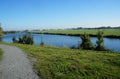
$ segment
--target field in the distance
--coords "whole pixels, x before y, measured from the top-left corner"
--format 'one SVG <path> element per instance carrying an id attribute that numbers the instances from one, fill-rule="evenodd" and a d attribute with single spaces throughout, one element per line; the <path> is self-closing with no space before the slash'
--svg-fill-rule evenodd
<path id="1" fill-rule="evenodd" d="M 38 70 L 38 74 L 45 79 L 120 79 L 120 54 L 118 53 L 112 53 L 108 51 L 97 51 L 87 50 L 83 50 L 64 48 L 49 47 L 45 46 L 43 47 L 39 46 L 27 45 L 17 44 L 13 44 L 19 47 L 25 51 L 28 55 L 37 59 L 37 61 L 34 65 L 37 70 Z"/>
<path id="2" fill-rule="evenodd" d="M 90 34 L 92 36 L 93 35 L 97 35 L 98 31 L 101 31 L 99 30 L 44 30 L 42 31 L 33 31 L 31 32 L 38 33 L 44 33 L 55 34 L 59 34 L 72 35 L 83 35 L 85 33 Z M 104 32 L 104 36 L 113 37 L 120 37 L 120 29 L 116 30 L 118 29 L 102 29 L 104 30 L 100 30 Z"/>

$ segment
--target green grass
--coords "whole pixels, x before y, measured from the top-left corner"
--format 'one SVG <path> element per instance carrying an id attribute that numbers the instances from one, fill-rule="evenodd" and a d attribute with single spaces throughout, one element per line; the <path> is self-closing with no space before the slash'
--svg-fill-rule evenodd
<path id="1" fill-rule="evenodd" d="M 38 46 L 25 45 L 19 44 L 14 44 L 14 45 L 19 47 L 25 51 L 28 55 L 29 56 L 33 57 L 37 59 L 37 61 L 34 65 L 35 67 L 38 71 L 38 75 L 45 79 L 120 79 L 120 54 L 118 53 L 113 53 L 109 51 L 99 51 L 85 50 L 81 50 L 65 48 L 60 48 L 52 47 L 42 46 L 44 47 Z"/>
<path id="2" fill-rule="evenodd" d="M 0 50 L 0 61 L 2 59 L 2 55 L 3 53 L 1 49 Z"/>
<path id="3" fill-rule="evenodd" d="M 58 34 L 65 34 L 68 35 L 66 34 L 76 35 L 80 35 L 86 33 L 92 35 L 97 35 L 97 34 L 99 30 L 48 30 L 44 31 L 34 31 L 32 32 L 39 33 L 45 33 Z M 120 29 L 116 30 L 117 29 L 108 29 L 104 30 L 101 30 L 104 32 L 104 36 L 120 36 Z"/>

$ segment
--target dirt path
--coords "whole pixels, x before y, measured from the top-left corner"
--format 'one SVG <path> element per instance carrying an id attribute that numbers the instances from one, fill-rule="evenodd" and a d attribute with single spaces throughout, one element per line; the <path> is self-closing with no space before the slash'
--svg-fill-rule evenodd
<path id="1" fill-rule="evenodd" d="M 0 44 L 0 49 L 1 47 L 4 53 L 3 54 L 2 62 L 1 60 L 0 67 L 0 79 L 40 79 L 35 73 L 34 71 L 33 73 L 33 69 L 31 64 L 27 57 L 24 53 L 23 51 L 22 51 L 18 48 L 13 46 L 1 45 Z"/>

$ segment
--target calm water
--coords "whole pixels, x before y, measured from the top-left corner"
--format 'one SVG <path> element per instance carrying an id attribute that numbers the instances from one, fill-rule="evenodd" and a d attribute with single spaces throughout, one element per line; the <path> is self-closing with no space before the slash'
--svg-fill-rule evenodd
<path id="1" fill-rule="evenodd" d="M 41 40 L 43 40 L 43 42 L 47 45 L 53 46 L 64 47 L 77 47 L 78 45 L 78 40 L 81 44 L 81 40 L 80 37 L 72 36 L 57 35 L 42 34 L 32 34 L 33 36 L 35 45 L 40 45 Z M 120 37 L 119 39 L 117 38 L 111 38 L 113 39 L 109 38 L 104 38 L 104 46 L 108 49 L 115 51 L 120 52 Z M 19 33 L 17 34 L 8 34 L 4 35 L 4 39 L 3 37 L 2 41 L 12 43 L 12 39 L 15 35 L 16 38 L 18 38 L 24 34 L 25 33 Z M 95 46 L 97 38 L 96 37 L 92 37 L 91 39 Z"/>

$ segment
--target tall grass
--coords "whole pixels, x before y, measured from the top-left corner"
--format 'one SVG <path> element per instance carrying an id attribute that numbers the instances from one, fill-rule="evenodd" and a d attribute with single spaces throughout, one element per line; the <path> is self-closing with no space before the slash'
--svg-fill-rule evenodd
<path id="1" fill-rule="evenodd" d="M 36 63 L 34 65 L 38 72 L 38 75 L 45 79 L 120 79 L 120 54 L 118 53 L 114 53 L 107 51 L 101 51 L 83 50 L 78 50 L 66 48 L 46 47 L 48 46 L 36 46 L 26 45 L 18 44 L 14 44 L 14 45 L 19 47 L 25 51 L 28 55 L 37 59 Z"/>

